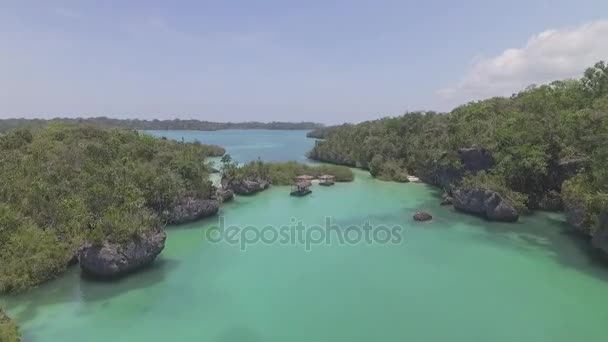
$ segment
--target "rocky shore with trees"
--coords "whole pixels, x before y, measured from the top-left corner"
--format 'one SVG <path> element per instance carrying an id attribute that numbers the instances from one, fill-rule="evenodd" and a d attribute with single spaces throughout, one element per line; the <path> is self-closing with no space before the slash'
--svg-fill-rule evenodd
<path id="1" fill-rule="evenodd" d="M 0 229 L 0 292 L 18 292 L 58 276 L 71 264 L 78 261 L 83 273 L 100 278 L 114 278 L 137 270 L 151 263 L 164 247 L 165 236 L 164 225 L 191 221 L 217 213 L 219 206 L 216 190 L 209 180 L 210 166 L 205 159 L 217 154 L 217 147 L 194 142 L 187 143 L 157 138 L 128 129 L 105 129 L 93 126 L 54 124 L 38 130 L 20 129 L 14 130 L 0 137 Z"/>
<path id="2" fill-rule="evenodd" d="M 540 86 L 534 85 L 508 98 L 498 97 L 462 105 L 448 113 L 422 112 L 407 113 L 403 116 L 370 121 L 354 125 L 333 126 L 314 131 L 314 136 L 321 138 L 309 154 L 311 159 L 366 169 L 377 178 L 405 181 L 405 175 L 412 174 L 424 181 L 442 188 L 446 193 L 444 204 L 453 203 L 456 209 L 485 217 L 490 220 L 513 221 L 530 210 L 564 210 L 568 221 L 576 231 L 588 236 L 594 248 L 607 255 L 608 237 L 605 216 L 608 211 L 608 103 L 608 66 L 601 61 L 586 70 L 580 79 L 563 80 Z"/>

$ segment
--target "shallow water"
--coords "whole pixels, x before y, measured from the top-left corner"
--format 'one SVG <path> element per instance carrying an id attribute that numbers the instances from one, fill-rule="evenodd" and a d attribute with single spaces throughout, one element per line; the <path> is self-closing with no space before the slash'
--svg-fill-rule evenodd
<path id="1" fill-rule="evenodd" d="M 518 224 L 490 223 L 478 218 L 456 213 L 452 208 L 439 206 L 439 193 L 424 184 L 398 184 L 373 180 L 366 172 L 356 171 L 356 182 L 326 188 L 315 186 L 311 195 L 303 198 L 289 197 L 289 187 L 276 187 L 252 197 L 240 197 L 220 209 L 227 225 L 279 226 L 292 224 L 294 218 L 306 225 L 323 225 L 327 215 L 343 229 L 369 221 L 374 225 L 401 226 L 403 241 L 398 244 L 314 244 L 309 251 L 301 244 L 259 243 L 247 246 L 246 251 L 226 243 L 212 243 L 204 233 L 221 218 L 208 219 L 192 224 L 168 228 L 167 246 L 152 268 L 114 283 L 94 283 L 80 278 L 76 267 L 60 278 L 18 297 L 8 298 L 9 312 L 20 322 L 27 341 L 129 341 L 366 341 L 604 341 L 608 314 L 608 269 L 592 264 L 582 242 L 564 234 L 565 227 L 561 215 L 542 213 L 523 218 Z M 430 211 L 435 219 L 427 223 L 413 223 L 411 215 L 419 209 Z M 254 151 L 264 159 L 268 148 L 259 147 Z"/>

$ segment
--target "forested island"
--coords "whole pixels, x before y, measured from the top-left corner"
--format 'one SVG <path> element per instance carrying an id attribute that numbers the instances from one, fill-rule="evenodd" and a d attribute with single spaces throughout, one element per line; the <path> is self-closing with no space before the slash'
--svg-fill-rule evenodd
<path id="1" fill-rule="evenodd" d="M 603 61 L 586 70 L 581 79 L 556 81 L 546 85 L 532 86 L 508 98 L 497 97 L 460 106 L 445 114 L 433 112 L 415 112 L 392 118 L 388 118 L 351 125 L 334 126 L 313 131 L 310 136 L 325 139 L 317 142 L 309 157 L 316 160 L 366 169 L 374 176 L 382 179 L 407 181 L 407 174 L 416 175 L 424 181 L 444 189 L 446 202 L 453 203 L 459 209 L 492 219 L 509 221 L 516 220 L 520 213 L 535 209 L 565 210 L 569 221 L 576 230 L 592 237 L 592 242 L 601 255 L 608 256 L 608 219 L 601 219 L 608 210 L 608 66 Z"/>
<path id="2" fill-rule="evenodd" d="M 50 123 L 83 124 L 96 125 L 105 127 L 124 128 L 139 130 L 189 130 L 212 131 L 231 129 L 255 129 L 278 130 L 311 130 L 323 127 L 322 124 L 311 122 L 258 122 L 254 121 L 248 122 L 216 122 L 196 120 L 184 120 L 180 119 L 168 120 L 150 120 L 128 119 L 119 119 L 104 117 L 95 117 L 91 118 L 67 118 L 39 119 L 23 119 L 19 118 L 11 119 L 0 119 L 0 133 L 5 132 L 17 128 L 40 128 Z"/>

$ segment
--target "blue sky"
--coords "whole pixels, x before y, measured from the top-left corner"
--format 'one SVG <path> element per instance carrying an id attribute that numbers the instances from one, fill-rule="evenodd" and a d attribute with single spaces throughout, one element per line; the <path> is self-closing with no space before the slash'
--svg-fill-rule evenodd
<path id="1" fill-rule="evenodd" d="M 290 121 L 309 120 L 327 123 L 354 122 L 421 109 L 448 110 L 460 103 L 489 96 L 511 94 L 531 83 L 540 83 L 559 78 L 577 76 L 594 61 L 608 58 L 608 1 L 521 0 L 503 1 L 315 1 L 152 1 L 24 1 L 0 0 L 0 117 L 107 116 L 123 118 L 192 118 L 217 121 Z"/>

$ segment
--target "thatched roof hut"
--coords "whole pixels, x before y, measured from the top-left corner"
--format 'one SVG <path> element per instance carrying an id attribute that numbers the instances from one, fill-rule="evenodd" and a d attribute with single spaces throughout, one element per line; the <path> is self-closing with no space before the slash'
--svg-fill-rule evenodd
<path id="1" fill-rule="evenodd" d="M 309 175 L 300 175 L 296 177 L 296 182 L 306 181 L 310 181 L 315 178 L 314 177 Z"/>
<path id="2" fill-rule="evenodd" d="M 309 181 L 299 181 L 301 182 L 297 182 L 296 185 L 299 188 L 307 188 L 311 186 L 313 184 Z"/>
<path id="3" fill-rule="evenodd" d="M 303 181 L 296 182 L 292 187 L 291 195 L 294 196 L 303 196 L 308 194 L 311 193 L 310 187 L 313 186 L 311 182 L 307 180 L 303 180 Z"/>
<path id="4" fill-rule="evenodd" d="M 335 176 L 326 174 L 319 177 L 319 184 L 322 185 L 333 185 L 335 182 Z"/>

